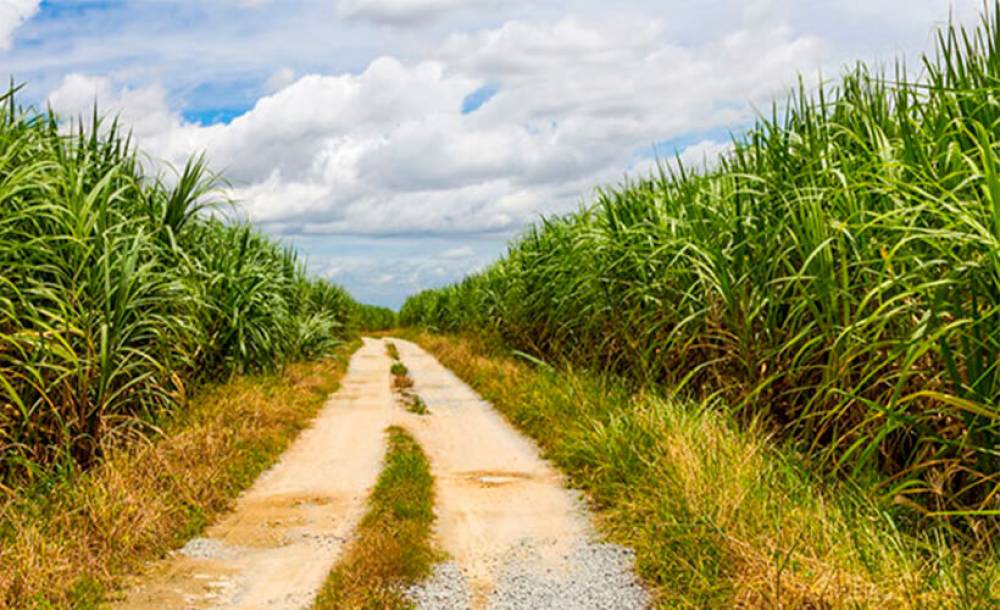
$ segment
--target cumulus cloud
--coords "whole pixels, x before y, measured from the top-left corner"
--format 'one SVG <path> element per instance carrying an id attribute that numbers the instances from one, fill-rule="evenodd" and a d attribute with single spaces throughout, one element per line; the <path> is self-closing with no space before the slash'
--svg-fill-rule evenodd
<path id="1" fill-rule="evenodd" d="M 751 103 L 765 99 L 792 80 L 796 70 L 819 61 L 823 45 L 812 37 L 795 36 L 785 28 L 735 32 L 697 46 L 679 46 L 666 39 L 660 26 L 647 20 L 600 22 L 567 18 L 546 23 L 511 21 L 497 28 L 450 37 L 430 58 L 410 64 L 388 56 L 374 60 L 360 74 L 308 75 L 259 100 L 251 110 L 226 125 L 199 126 L 168 112 L 162 87 L 112 90 L 107 79 L 73 75 L 48 98 L 52 106 L 65 113 L 89 109 L 96 93 L 105 109 L 121 110 L 123 118 L 134 120 L 141 144 L 153 154 L 179 165 L 192 151 L 205 150 L 215 165 L 225 170 L 249 216 L 278 233 L 297 234 L 508 233 L 541 214 L 572 209 L 600 183 L 620 179 L 626 167 L 634 166 L 637 147 L 684 133 L 730 127 L 751 117 Z M 463 114 L 463 99 L 489 82 L 498 87 L 489 104 Z M 710 141 L 693 147 L 686 157 L 700 161 L 722 149 Z"/>
<path id="2" fill-rule="evenodd" d="M 40 4 L 40 0 L 2 0 L 0 3 L 0 52 L 10 48 L 13 33 L 16 29 L 37 12 Z"/>
<path id="3" fill-rule="evenodd" d="M 655 169 L 653 150 L 669 163 L 675 145 L 685 166 L 709 164 L 732 146 L 724 134 L 749 124 L 755 112 L 794 85 L 798 74 L 836 73 L 842 65 L 856 59 L 925 49 L 932 26 L 948 16 L 939 0 L 846 1 L 813 4 L 781 0 L 710 0 L 704 3 L 623 0 L 613 6 L 597 1 L 521 3 L 492 0 L 315 0 L 296 13 L 267 0 L 227 0 L 231 7 L 246 5 L 238 28 L 212 2 L 212 32 L 189 30 L 163 38 L 132 30 L 123 47 L 146 49 L 138 61 L 92 70 L 109 53 L 102 38 L 73 55 L 89 58 L 60 76 L 47 101 L 65 116 L 87 115 L 96 96 L 105 112 L 121 113 L 146 152 L 177 165 L 197 151 L 206 151 L 214 167 L 225 172 L 245 213 L 269 231 L 315 248 L 356 238 L 380 244 L 405 236 L 425 240 L 409 251 L 383 255 L 381 247 L 366 249 L 364 256 L 326 253 L 312 265 L 363 294 L 383 295 L 396 304 L 402 292 L 448 281 L 489 260 L 480 250 L 470 257 L 469 244 L 499 243 L 540 215 L 574 210 L 599 185 Z M 207 125 L 188 120 L 178 111 L 203 83 L 220 81 L 216 74 L 256 74 L 259 80 L 232 122 Z M 981 0 L 950 0 L 958 19 L 968 21 Z M 390 37 L 371 36 L 372 24 L 398 26 Z M 174 49 L 185 49 L 185 60 L 157 67 Z M 309 63 L 343 53 L 351 55 L 341 63 Z M 427 240 L 452 239 L 447 247 L 432 249 Z M 44 64 L 27 53 L 23 65 Z"/>
<path id="4" fill-rule="evenodd" d="M 101 113 L 109 118 L 117 118 L 131 129 L 138 138 L 152 140 L 174 131 L 179 125 L 180 117 L 168 107 L 165 89 L 159 84 L 136 88 L 126 86 L 115 89 L 109 77 L 71 74 L 65 77 L 59 87 L 50 93 L 47 102 L 65 121 L 90 120 L 96 102 Z"/>
<path id="5" fill-rule="evenodd" d="M 358 253 L 342 253 L 324 254 L 311 257 L 309 268 L 313 273 L 347 285 L 358 287 L 356 291 L 359 298 L 382 302 L 398 302 L 405 296 L 427 287 L 443 285 L 482 268 L 502 250 L 503 242 L 485 243 L 477 240 L 476 247 L 455 245 L 453 241 L 427 243 L 409 239 L 395 240 L 377 239 L 369 243 Z M 308 248 L 314 244 L 300 242 L 300 246 Z"/>

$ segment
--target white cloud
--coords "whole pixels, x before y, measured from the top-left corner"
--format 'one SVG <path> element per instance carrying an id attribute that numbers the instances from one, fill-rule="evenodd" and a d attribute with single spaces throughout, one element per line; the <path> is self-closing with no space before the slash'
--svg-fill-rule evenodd
<path id="1" fill-rule="evenodd" d="M 796 82 L 797 74 L 831 76 L 852 60 L 924 50 L 932 27 L 948 15 L 938 0 L 903 0 L 802 3 L 789 0 L 707 0 L 703 2 L 627 0 L 611 5 L 597 0 L 520 2 L 489 0 L 352 0 L 304 2 L 300 12 L 259 0 L 232 23 L 218 14 L 212 24 L 219 34 L 196 30 L 159 37 L 134 29 L 117 47 L 143 49 L 140 62 L 90 71 L 112 54 L 110 42 L 87 38 L 84 67 L 65 68 L 48 99 L 55 109 L 71 116 L 89 113 L 95 95 L 105 111 L 120 112 L 147 152 L 177 164 L 201 149 L 230 179 L 247 215 L 275 234 L 335 242 L 353 235 L 378 240 L 401 235 L 454 235 L 474 245 L 483 240 L 501 241 L 537 216 L 575 209 L 597 186 L 652 169 L 651 147 L 665 153 L 676 143 L 686 166 L 700 166 L 731 147 L 725 133 L 743 126 Z M 466 246 L 452 244 L 366 262 L 351 257 L 330 258 L 329 271 L 350 285 L 370 285 L 389 274 L 407 291 L 465 271 Z M 235 80 L 256 74 L 248 111 L 227 124 L 201 126 L 184 120 L 178 109 L 220 73 Z M 495 92 L 487 103 L 463 115 L 465 97 L 486 86 Z M 392 36 L 373 36 L 369 23 L 422 26 L 395 29 Z M 980 0 L 954 0 L 957 16 L 965 22 Z M 351 54 L 343 63 L 316 63 L 314 59 L 337 56 Z M 47 65 L 26 51 L 25 65 Z M 175 59 L 157 65 L 164 54 Z"/>
<path id="2" fill-rule="evenodd" d="M 493 0 L 337 0 L 337 11 L 340 16 L 350 19 L 361 19 L 383 24 L 400 25 L 417 23 L 431 19 L 445 13 L 461 9 L 470 9 L 492 4 Z"/>
<path id="3" fill-rule="evenodd" d="M 703 140 L 683 150 L 680 156 L 680 161 L 685 167 L 690 168 L 699 169 L 706 166 L 710 167 L 717 163 L 722 156 L 734 150 L 732 141 L 720 142 L 709 140 Z"/>
<path id="4" fill-rule="evenodd" d="M 295 72 L 291 67 L 284 66 L 272 74 L 272 76 L 267 80 L 266 87 L 268 93 L 271 94 L 287 87 L 295 81 Z"/>
<path id="5" fill-rule="evenodd" d="M 988 5 L 990 0 L 912 0 L 893 0 L 889 2 L 873 2 L 869 0 L 838 0 L 840 10 L 867 18 L 891 19 L 915 27 L 926 29 L 935 24 L 939 25 L 946 24 L 951 18 L 960 23 L 970 24 L 976 20 L 984 5 Z"/>
<path id="6" fill-rule="evenodd" d="M 158 84 L 138 88 L 122 87 L 115 91 L 111 78 L 72 74 L 65 77 L 59 87 L 50 93 L 47 103 L 64 119 L 89 121 L 96 101 L 102 114 L 109 118 L 118 118 L 125 125 L 132 129 L 138 138 L 152 141 L 175 130 L 179 123 L 179 115 L 169 109 L 165 96 L 165 90 Z"/>
<path id="7" fill-rule="evenodd" d="M 308 75 L 265 97 L 250 110 L 227 125 L 197 126 L 170 112 L 161 86 L 114 90 L 107 79 L 70 75 L 48 100 L 58 111 L 74 113 L 88 110 L 96 93 L 105 110 L 121 110 L 124 119 L 134 122 L 141 144 L 152 154 L 178 164 L 195 151 L 206 150 L 215 166 L 225 170 L 250 217 L 278 233 L 328 234 L 463 233 L 511 231 L 541 214 L 572 209 L 601 182 L 614 181 L 632 164 L 636 148 L 686 133 L 730 127 L 753 116 L 748 102 L 760 102 L 792 81 L 797 70 L 819 63 L 823 47 L 819 41 L 781 28 L 730 33 L 700 46 L 679 46 L 665 39 L 659 24 L 622 19 L 606 22 L 565 19 L 543 23 L 509 22 L 500 27 L 450 38 L 431 59 L 409 64 L 388 56 L 374 60 L 361 74 Z M 489 103 L 468 115 L 460 113 L 464 97 L 486 83 L 498 83 L 499 91 Z M 708 141 L 686 153 L 696 163 L 722 149 Z"/>
<path id="8" fill-rule="evenodd" d="M 708 139 L 698 142 L 678 151 L 660 151 L 667 154 L 642 159 L 636 162 L 630 169 L 629 173 L 634 176 L 648 175 L 658 173 L 661 167 L 676 170 L 680 166 L 689 171 L 700 172 L 717 166 L 721 158 L 732 151 L 734 145 L 732 140 L 718 141 Z"/>
<path id="9" fill-rule="evenodd" d="M 6 50 L 10 48 L 12 35 L 16 29 L 37 12 L 40 4 L 40 0 L 0 0 L 0 51 Z"/>
<path id="10" fill-rule="evenodd" d="M 406 241 L 400 243 L 380 239 L 375 242 L 366 244 L 372 249 L 359 254 L 336 254 L 315 256 L 310 261 L 310 269 L 318 275 L 350 285 L 364 287 L 360 292 L 361 298 L 398 304 L 403 297 L 430 285 L 444 285 L 480 269 L 502 249 L 502 243 L 493 245 L 480 252 L 469 246 L 457 246 L 446 249 L 442 252 L 422 251 L 419 256 L 407 255 L 407 250 L 421 247 L 419 243 Z M 373 255 L 373 251 L 381 252 L 381 256 Z M 477 242 L 477 249 L 483 246 Z"/>
<path id="11" fill-rule="evenodd" d="M 461 246 L 463 247 L 454 248 L 447 250 L 441 254 L 441 258 L 448 259 L 455 259 L 468 258 L 474 256 L 475 252 L 470 246 Z"/>

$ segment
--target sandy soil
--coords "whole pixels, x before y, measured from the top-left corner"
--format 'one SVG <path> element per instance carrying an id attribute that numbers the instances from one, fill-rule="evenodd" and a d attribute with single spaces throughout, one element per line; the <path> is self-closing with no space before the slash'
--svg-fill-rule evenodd
<path id="1" fill-rule="evenodd" d="M 295 609 L 309 606 L 334 564 L 345 541 L 363 513 L 368 492 L 379 474 L 384 450 L 384 432 L 395 408 L 389 385 L 389 360 L 382 341 L 367 340 L 355 355 L 338 391 L 333 395 L 311 427 L 302 433 L 274 467 L 264 474 L 238 500 L 232 512 L 178 552 L 153 567 L 117 607 L 157 610 L 166 608 Z"/>
<path id="2" fill-rule="evenodd" d="M 518 548 L 528 545 L 539 552 L 542 565 L 557 570 L 570 570 L 565 559 L 572 549 L 592 538 L 590 526 L 575 494 L 564 488 L 561 476 L 539 456 L 536 446 L 520 434 L 496 411 L 458 378 L 422 349 L 411 343 L 394 339 L 403 360 L 415 380 L 415 390 L 427 403 L 430 413 L 426 416 L 405 415 L 406 427 L 417 439 L 428 456 L 436 481 L 437 503 L 437 532 L 439 543 L 463 572 L 471 590 L 472 608 L 483 608 L 499 579 L 507 557 Z"/>
<path id="3" fill-rule="evenodd" d="M 117 608 L 299 609 L 310 605 L 364 510 L 366 496 L 378 476 L 384 451 L 384 430 L 393 423 L 407 428 L 424 447 L 436 479 L 437 543 L 447 552 L 467 583 L 471 608 L 486 608 L 511 554 L 530 546 L 540 568 L 552 573 L 570 573 L 576 567 L 567 563 L 573 549 L 594 539 L 589 522 L 574 492 L 564 489 L 560 475 L 539 457 L 537 449 L 472 390 L 417 345 L 392 338 L 416 383 L 414 390 L 425 400 L 431 413 L 421 416 L 405 412 L 390 389 L 389 366 L 384 341 L 368 339 L 355 355 L 340 391 L 333 395 L 313 425 L 302 434 L 274 468 L 267 472 L 237 501 L 233 513 L 152 569 Z"/>

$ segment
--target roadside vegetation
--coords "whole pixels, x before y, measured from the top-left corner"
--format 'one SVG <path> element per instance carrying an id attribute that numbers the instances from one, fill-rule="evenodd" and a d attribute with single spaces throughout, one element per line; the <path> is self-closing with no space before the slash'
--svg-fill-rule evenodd
<path id="1" fill-rule="evenodd" d="M 426 348 L 500 410 L 511 421 L 539 443 L 545 455 L 569 475 L 571 484 L 586 491 L 597 510 L 599 528 L 613 541 L 635 549 L 637 571 L 653 593 L 658 608 L 994 608 L 1000 601 L 1000 559 L 970 560 L 963 550 L 944 545 L 934 529 L 906 532 L 898 516 L 856 486 L 815 473 L 795 450 L 780 445 L 760 422 L 741 425 L 714 400 L 697 403 L 662 397 L 661 393 L 642 390 L 618 376 L 554 368 L 515 357 L 500 342 L 479 336 L 443 336 L 409 331 L 406 335 Z"/>
<path id="2" fill-rule="evenodd" d="M 398 349 L 394 343 L 386 342 L 387 354 L 392 358 L 393 362 L 390 369 L 393 387 L 403 405 L 409 412 L 424 416 L 429 413 L 425 401 L 413 391 L 414 382 L 407 368 L 400 359 Z"/>
<path id="3" fill-rule="evenodd" d="M 364 305 L 359 307 L 354 321 L 354 325 L 367 333 L 381 333 L 394 328 L 398 325 L 398 318 L 397 313 L 393 310 L 388 308 L 369 305 Z"/>
<path id="4" fill-rule="evenodd" d="M 406 597 L 406 588 L 428 577 L 442 555 L 431 544 L 434 499 L 433 480 L 427 459 L 417 442 L 401 428 L 392 427 L 387 430 L 388 446 L 384 467 L 368 502 L 368 510 L 348 548 L 326 582 L 314 605 L 315 610 L 354 610 L 359 608 L 400 609 L 413 607 Z"/>
<path id="5" fill-rule="evenodd" d="M 360 327 L 392 324 L 395 314 L 358 304 L 341 287 L 309 277 L 295 252 L 243 223 L 231 220 L 221 178 L 210 171 L 202 158 L 192 158 L 180 171 L 151 175 L 148 163 L 117 124 L 97 117 L 72 122 L 16 105 L 14 88 L 0 95 L 0 591 L 0 607 L 87 607 L 122 576 L 197 531 L 262 470 L 316 411 L 342 371 L 342 357 Z"/>
<path id="6" fill-rule="evenodd" d="M 102 123 L 95 114 L 88 128 L 16 106 L 14 89 L 0 97 L 0 362 L 0 490 L 43 484 L 48 473 L 91 466 L 116 443 L 141 436 L 187 401 L 194 387 L 238 373 L 277 371 L 283 363 L 324 355 L 350 335 L 362 315 L 371 315 L 339 287 L 307 276 L 295 252 L 244 224 L 219 220 L 227 205 L 221 196 L 222 179 L 210 172 L 202 158 L 193 158 L 175 175 L 148 175 L 132 142 L 114 122 Z"/>
<path id="7" fill-rule="evenodd" d="M 96 608 L 125 581 L 124 576 L 140 573 L 147 562 L 180 545 L 198 533 L 229 507 L 231 501 L 277 459 L 297 433 L 310 422 L 335 389 L 359 340 L 339 347 L 333 355 L 313 362 L 288 365 L 279 373 L 235 377 L 229 381 L 204 387 L 183 411 L 164 424 L 156 439 L 111 448 L 104 458 L 90 469 L 70 477 L 48 479 L 48 485 L 0 500 L 0 608 Z"/>
<path id="8" fill-rule="evenodd" d="M 874 522 L 884 529 L 935 533 L 974 557 L 996 558 L 1000 509 L 1000 107 L 995 98 L 1000 75 L 1000 12 L 993 8 L 975 30 L 946 27 L 918 71 L 901 65 L 889 73 L 861 65 L 812 94 L 801 89 L 733 143 L 733 150 L 699 171 L 665 163 L 658 174 L 599 191 L 595 202 L 573 215 L 546 219 L 517 239 L 501 261 L 456 285 L 415 295 L 401 309 L 401 323 L 440 330 L 496 333 L 509 346 L 534 358 L 614 373 L 719 410 L 717 417 L 699 412 L 691 421 L 648 423 L 657 426 L 709 426 L 706 435 L 725 429 L 732 416 L 746 427 L 736 443 L 758 443 L 759 429 L 773 431 L 808 459 L 806 468 L 832 472 L 880 500 Z M 588 412 L 564 414 L 568 419 L 630 427 L 638 423 Z M 681 417 L 672 403 L 652 402 L 639 409 L 653 419 Z M 787 540 L 775 552 L 804 549 L 806 542 Z M 609 464 L 590 468 L 624 469 L 612 453 Z"/>

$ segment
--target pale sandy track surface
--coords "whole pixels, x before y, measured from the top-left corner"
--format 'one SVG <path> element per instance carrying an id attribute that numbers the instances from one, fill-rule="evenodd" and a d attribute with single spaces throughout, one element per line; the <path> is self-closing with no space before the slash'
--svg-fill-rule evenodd
<path id="1" fill-rule="evenodd" d="M 384 450 L 384 430 L 390 423 L 394 407 L 389 384 L 389 362 L 382 342 L 368 339 L 353 357 L 340 389 L 329 400 L 312 426 L 303 432 L 274 467 L 260 477 L 237 502 L 234 511 L 158 566 L 116 607 L 148 609 L 180 608 L 271 609 L 298 609 L 309 605 L 334 564 L 344 542 L 363 512 L 367 495 L 379 472 Z"/>
<path id="2" fill-rule="evenodd" d="M 473 391 L 422 349 L 412 344 L 395 340 L 403 360 L 416 381 L 415 391 L 429 404 L 430 416 L 411 416 L 409 428 L 428 455 L 436 482 L 437 500 L 437 531 L 441 545 L 465 574 L 471 591 L 473 605 L 481 607 L 496 583 L 498 560 L 524 540 L 543 541 L 544 561 L 559 568 L 560 558 L 571 549 L 571 544 L 587 535 L 587 525 L 570 493 L 564 489 L 559 475 L 539 457 L 535 446 L 521 436 L 494 410 Z"/>
<path id="3" fill-rule="evenodd" d="M 641 608 L 647 599 L 630 574 L 631 557 L 624 549 L 596 543 L 589 519 L 574 492 L 566 489 L 559 474 L 538 455 L 537 448 L 462 382 L 417 345 L 392 338 L 416 383 L 415 389 L 431 410 L 421 417 L 403 411 L 391 391 L 385 341 L 368 339 L 355 355 L 340 390 L 331 397 L 312 427 L 303 433 L 279 462 L 239 499 L 232 513 L 151 570 L 117 607 L 125 608 L 258 609 L 308 608 L 364 510 L 366 497 L 377 477 L 384 451 L 384 431 L 390 424 L 402 425 L 415 436 L 428 456 L 436 482 L 437 544 L 451 557 L 431 581 L 412 590 L 420 608 L 462 609 L 499 608 Z"/>
<path id="4" fill-rule="evenodd" d="M 449 554 L 463 582 L 431 583 L 432 594 L 417 590 L 422 607 L 440 608 L 489 607 L 534 608 L 635 608 L 644 606 L 645 596 L 630 574 L 631 557 L 623 558 L 620 549 L 595 543 L 596 538 L 578 495 L 564 487 L 561 475 L 539 456 L 538 449 L 462 381 L 421 348 L 409 342 L 392 339 L 416 383 L 415 390 L 426 402 L 430 412 L 427 416 L 406 415 L 407 426 L 427 453 L 436 482 L 437 534 L 440 546 Z M 464 588 L 465 601 L 454 591 L 440 592 L 438 588 Z"/>

